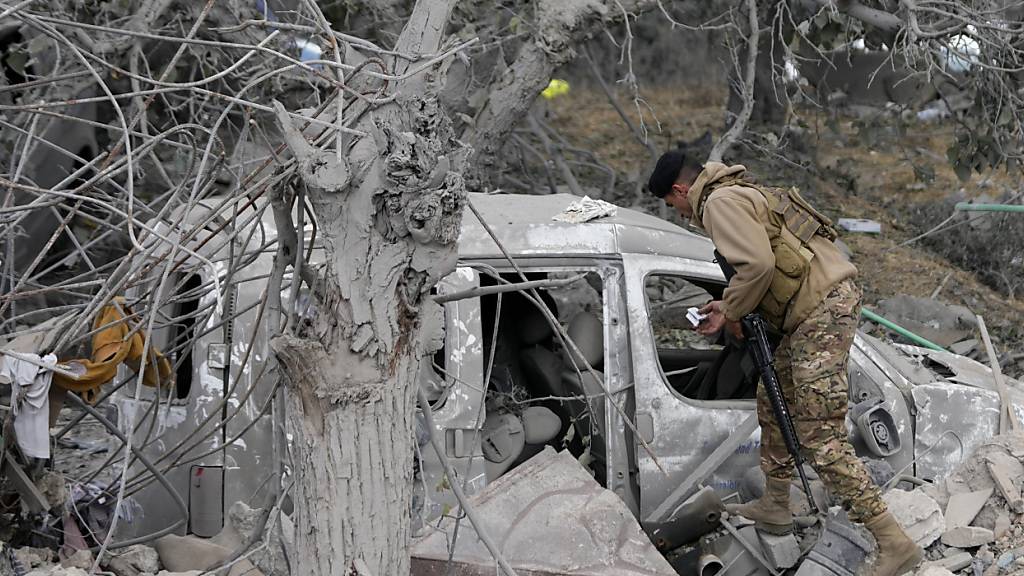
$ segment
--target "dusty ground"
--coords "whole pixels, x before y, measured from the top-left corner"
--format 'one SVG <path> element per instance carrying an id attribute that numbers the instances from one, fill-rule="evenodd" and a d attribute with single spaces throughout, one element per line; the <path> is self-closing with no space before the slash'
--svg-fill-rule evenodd
<path id="1" fill-rule="evenodd" d="M 1024 354 L 1024 301 L 1010 298 L 983 284 L 973 275 L 919 244 L 899 246 L 919 232 L 922 222 L 913 220 L 915 207 L 957 196 L 971 198 L 983 195 L 995 196 L 1018 183 L 1004 173 L 973 175 L 969 182 L 961 184 L 946 160 L 945 151 L 952 130 L 951 126 L 910 123 L 902 130 L 892 129 L 890 120 L 859 117 L 849 114 L 837 118 L 818 110 L 799 108 L 796 123 L 802 126 L 804 137 L 790 151 L 782 152 L 795 163 L 771 156 L 771 152 L 737 149 L 732 160 L 746 164 L 760 180 L 776 184 L 796 183 L 831 217 L 871 218 L 882 223 L 882 235 L 844 234 L 842 239 L 853 251 L 865 289 L 867 305 L 897 294 L 928 297 L 942 284 L 938 300 L 963 305 L 984 316 L 1000 350 Z M 602 92 L 576 88 L 567 96 L 551 101 L 548 120 L 574 145 L 594 151 L 600 159 L 623 175 L 646 178 L 648 151 L 628 132 Z M 663 150 L 680 140 L 693 140 L 709 129 L 718 137 L 722 129 L 724 94 L 710 89 L 655 89 L 640 94 L 656 116 L 645 109 L 645 120 L 657 150 Z M 659 206 L 646 198 L 637 203 L 632 186 L 622 185 L 613 201 L 658 213 Z M 621 98 L 622 107 L 635 119 L 639 116 L 630 98 Z M 931 177 L 930 181 L 922 182 L 915 173 L 915 168 Z M 1020 371 L 1012 366 L 1007 370 L 1020 377 Z"/>

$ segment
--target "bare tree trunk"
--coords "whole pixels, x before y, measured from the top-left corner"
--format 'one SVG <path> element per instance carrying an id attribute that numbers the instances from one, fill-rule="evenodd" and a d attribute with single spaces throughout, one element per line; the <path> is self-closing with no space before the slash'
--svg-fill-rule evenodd
<path id="1" fill-rule="evenodd" d="M 290 410 L 297 454 L 298 481 L 294 490 L 298 565 L 292 570 L 297 574 L 359 574 L 356 562 L 362 560 L 372 574 L 406 574 L 409 568 L 410 492 L 412 477 L 412 433 L 415 387 L 415 363 L 408 354 L 392 379 L 376 382 L 360 382 L 345 378 L 347 367 L 337 365 L 317 343 L 290 341 L 278 350 L 292 387 Z"/>
<path id="2" fill-rule="evenodd" d="M 400 575 L 408 573 L 413 455 L 412 441 L 418 366 L 421 358 L 432 351 L 429 327 L 439 325 L 440 308 L 429 299 L 429 289 L 455 266 L 455 246 L 467 193 L 460 173 L 466 157 L 435 97 L 444 70 L 434 69 L 395 83 L 398 99 L 364 115 L 355 103 L 341 114 L 361 120 L 353 127 L 368 136 L 342 138 L 343 153 L 313 147 L 277 104 L 285 140 L 297 159 L 298 169 L 322 231 L 327 264 L 315 286 L 317 315 L 295 335 L 282 335 L 272 340 L 290 387 L 289 421 L 298 454 L 296 469 L 297 574 L 321 576 L 344 574 Z M 419 0 L 395 49 L 400 54 L 430 54 L 438 51 L 454 0 Z M 397 57 L 392 70 L 398 76 L 415 64 Z M 335 121 L 336 106 L 320 118 Z"/>

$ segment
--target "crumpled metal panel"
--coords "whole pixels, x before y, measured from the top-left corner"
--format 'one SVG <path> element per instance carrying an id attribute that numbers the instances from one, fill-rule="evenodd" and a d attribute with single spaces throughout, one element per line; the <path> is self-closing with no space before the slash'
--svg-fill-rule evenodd
<path id="1" fill-rule="evenodd" d="M 916 386 L 913 391 L 914 402 L 917 409 L 915 445 L 915 452 L 917 456 L 916 476 L 929 480 L 939 479 L 951 472 L 983 442 L 998 434 L 1000 401 L 997 393 L 979 388 L 942 382 L 932 384 Z"/>
<path id="2" fill-rule="evenodd" d="M 646 536 L 630 511 L 614 493 L 601 487 L 568 452 L 556 452 L 549 446 L 541 453 L 490 484 L 470 500 L 482 524 L 510 564 L 521 574 L 592 576 L 675 576 L 675 572 Z M 448 517 L 436 530 L 413 544 L 411 574 L 418 576 L 445 574 L 454 519 Z M 466 576 L 492 576 L 495 572 L 495 562 L 469 521 L 463 518 L 454 550 L 454 573 Z"/>
<path id="3" fill-rule="evenodd" d="M 905 353 L 911 356 L 926 358 L 948 369 L 953 374 L 944 378 L 950 381 L 970 386 L 992 390 L 996 389 L 991 367 L 967 357 L 948 352 L 932 350 L 915 346 L 902 344 L 894 345 Z M 1024 384 L 1012 378 L 1003 376 L 1010 392 L 1024 393 Z"/>
<path id="4" fill-rule="evenodd" d="M 881 398 L 885 408 L 893 418 L 902 447 L 899 451 L 884 458 L 895 470 L 901 470 L 908 467 L 914 460 L 914 440 L 913 417 L 907 404 L 912 401 L 911 391 L 912 383 L 890 362 L 891 356 L 884 353 L 885 347 L 878 347 L 879 341 L 858 332 L 851 349 L 848 369 L 851 403 L 855 404 L 872 397 Z M 859 439 L 860 433 L 848 412 L 847 426 L 854 441 L 854 446 L 860 456 L 879 457 L 867 451 L 867 445 Z M 890 349 L 894 355 L 898 352 Z"/>

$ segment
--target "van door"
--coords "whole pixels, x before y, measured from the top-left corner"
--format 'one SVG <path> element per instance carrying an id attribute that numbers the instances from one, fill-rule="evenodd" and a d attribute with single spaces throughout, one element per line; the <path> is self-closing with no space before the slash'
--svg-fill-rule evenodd
<path id="1" fill-rule="evenodd" d="M 474 297 L 445 303 L 444 308 L 444 347 L 432 357 L 426 358 L 420 372 L 421 386 L 425 387 L 430 399 L 435 431 L 444 441 L 448 460 L 466 484 L 466 491 L 471 494 L 485 486 L 484 463 L 479 444 L 478 432 L 484 420 L 483 347 L 480 297 Z M 418 463 L 413 523 L 416 528 L 452 509 L 458 504 L 440 462 L 428 441 L 429 436 L 422 416 L 417 416 L 417 455 Z M 437 287 L 437 294 L 450 294 L 478 287 L 480 282 L 479 274 L 472 268 L 461 266 L 440 281 Z"/>
<path id="2" fill-rule="evenodd" d="M 686 308 L 700 305 L 720 295 L 724 282 L 720 271 L 713 263 L 648 255 L 623 255 L 636 405 L 636 426 L 638 434 L 647 442 L 649 450 L 637 442 L 638 481 L 640 488 L 641 523 L 649 524 L 669 513 L 701 486 L 711 486 L 722 498 L 736 492 L 743 473 L 759 464 L 759 429 L 751 418 L 755 413 L 756 370 L 740 348 L 716 345 L 692 330 L 686 318 Z M 701 483 L 687 482 L 715 450 L 729 440 L 734 431 L 740 436 L 731 439 L 736 447 Z"/>

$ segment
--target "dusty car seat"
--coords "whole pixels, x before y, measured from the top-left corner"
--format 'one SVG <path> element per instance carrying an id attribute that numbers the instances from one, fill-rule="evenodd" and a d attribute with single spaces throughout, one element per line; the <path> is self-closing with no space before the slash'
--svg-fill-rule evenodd
<path id="1" fill-rule="evenodd" d="M 593 467 L 598 481 L 604 484 L 605 458 L 604 386 L 585 367 L 578 357 L 577 362 L 580 374 L 574 369 L 570 356 L 571 352 L 566 351 L 564 368 L 562 374 L 563 384 L 570 394 L 587 396 L 588 400 L 575 400 L 567 403 L 573 422 L 578 422 L 577 433 L 590 436 L 590 450 L 594 463 Z M 582 357 L 594 370 L 597 377 L 603 380 L 604 374 L 600 371 L 603 367 L 604 353 L 604 328 L 602 322 L 593 312 L 580 312 L 571 320 L 566 332 L 580 350 Z"/>

